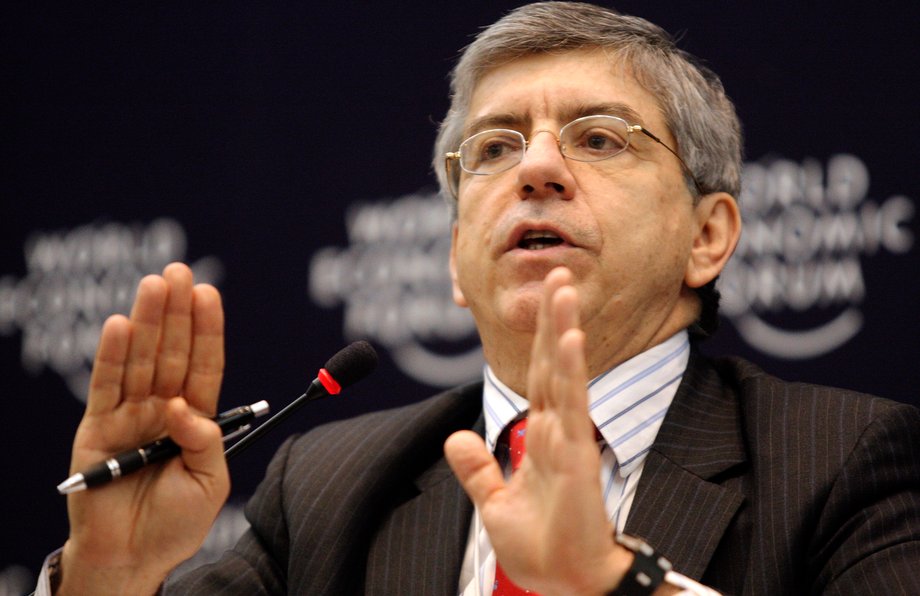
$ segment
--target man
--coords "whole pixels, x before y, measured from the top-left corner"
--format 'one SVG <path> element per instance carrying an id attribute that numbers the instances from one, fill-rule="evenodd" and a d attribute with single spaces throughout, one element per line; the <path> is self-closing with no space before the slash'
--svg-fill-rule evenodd
<path id="1" fill-rule="evenodd" d="M 435 162 L 443 189 L 455 199 L 451 268 L 455 300 L 475 316 L 488 365 L 483 383 L 459 388 L 412 406 L 328 425 L 284 443 L 246 512 L 253 527 L 221 561 L 177 580 L 176 593 L 455 594 L 515 593 L 521 586 L 541 594 L 706 593 L 703 583 L 723 592 L 917 592 L 920 551 L 920 416 L 914 408 L 847 392 L 780 382 L 741 360 L 708 362 L 688 338 L 712 329 L 715 282 L 739 238 L 740 129 L 717 77 L 692 63 L 654 24 L 588 5 L 549 3 L 522 7 L 483 32 L 465 52 L 454 74 L 452 107 L 438 137 Z M 229 491 L 217 426 L 195 413 L 214 414 L 223 363 L 221 302 L 213 287 L 194 286 L 187 267 L 175 265 L 142 281 L 131 317 L 113 316 L 105 325 L 93 373 L 86 415 L 74 440 L 73 471 L 167 433 L 184 449 L 181 458 L 68 499 L 72 536 L 48 570 L 59 593 L 153 593 L 173 567 L 196 550 Z M 674 565 L 668 565 L 626 535 L 640 535 Z M 526 416 L 528 426 L 503 430 Z"/>

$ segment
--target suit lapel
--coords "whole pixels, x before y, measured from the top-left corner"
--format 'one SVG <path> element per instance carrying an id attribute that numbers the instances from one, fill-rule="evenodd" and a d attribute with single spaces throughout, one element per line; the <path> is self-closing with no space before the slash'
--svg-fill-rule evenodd
<path id="1" fill-rule="evenodd" d="M 725 532 L 744 501 L 737 479 L 747 463 L 737 398 L 731 388 L 724 386 L 715 370 L 694 351 L 678 392 L 646 461 L 625 531 L 643 537 L 674 564 L 676 569 L 690 578 L 701 578 Z M 368 557 L 366 594 L 416 593 L 453 595 L 457 592 L 460 569 L 473 507 L 442 457 L 414 480 L 371 539 Z M 447 414 L 455 420 L 466 419 L 452 429 L 469 428 L 470 414 L 479 409 L 481 385 L 468 386 L 450 398 L 456 403 L 476 406 Z"/>
<path id="2" fill-rule="evenodd" d="M 366 595 L 399 593 L 453 596 L 457 593 L 461 565 L 473 510 L 472 504 L 453 474 L 444 458 L 440 457 L 408 485 L 402 501 L 396 505 L 382 522 L 378 532 L 372 538 L 368 558 Z M 462 407 L 458 417 L 454 411 L 455 426 L 443 435 L 444 440 L 452 431 L 471 427 L 482 435 L 484 426 L 481 416 L 472 424 L 481 407 L 481 383 L 463 389 L 457 403 L 475 403 L 474 408 Z"/>
<path id="3" fill-rule="evenodd" d="M 392 562 L 388 573 L 382 575 L 375 573 L 375 578 L 367 588 L 367 594 L 419 594 L 452 596 L 457 593 L 460 569 L 472 514 L 472 505 L 443 459 L 431 471 L 438 476 L 447 473 L 440 480 L 426 487 L 419 495 L 403 504 L 389 516 L 372 546 L 371 557 L 378 553 L 386 558 L 389 553 L 402 553 L 408 559 Z M 368 568 L 376 563 L 371 560 Z"/>
<path id="4" fill-rule="evenodd" d="M 736 396 L 730 388 L 724 386 L 715 371 L 694 351 L 680 387 L 645 464 L 625 531 L 643 537 L 674 564 L 674 568 L 690 578 L 700 579 L 728 526 L 745 499 L 739 489 L 738 475 L 745 467 L 746 455 L 742 437 L 739 406 Z"/>

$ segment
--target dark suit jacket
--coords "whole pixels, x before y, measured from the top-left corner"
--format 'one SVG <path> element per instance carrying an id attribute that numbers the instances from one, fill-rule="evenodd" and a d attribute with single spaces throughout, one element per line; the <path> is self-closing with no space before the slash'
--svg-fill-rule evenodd
<path id="1" fill-rule="evenodd" d="M 920 413 L 913 407 L 846 391 L 780 381 L 741 359 L 711 362 L 694 352 L 685 376 L 647 460 L 625 530 L 645 538 L 673 562 L 678 571 L 726 593 L 773 594 L 823 593 L 920 594 Z M 272 461 L 265 479 L 246 509 L 253 528 L 217 563 L 192 572 L 179 581 L 176 593 L 349 595 L 366 594 L 455 595 L 472 512 L 472 506 L 442 458 L 442 442 L 455 430 L 481 425 L 481 383 L 446 392 L 417 404 L 326 425 L 286 442 Z"/>

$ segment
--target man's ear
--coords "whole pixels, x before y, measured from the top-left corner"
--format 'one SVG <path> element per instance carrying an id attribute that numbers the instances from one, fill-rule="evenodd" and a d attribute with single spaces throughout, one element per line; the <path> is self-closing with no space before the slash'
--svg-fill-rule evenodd
<path id="1" fill-rule="evenodd" d="M 452 237 L 449 262 L 449 266 L 452 284 L 452 293 L 454 302 L 459 306 L 468 308 L 468 304 L 459 285 L 456 260 L 456 256 L 458 239 L 458 225 L 455 221 L 452 226 Z"/>
<path id="2" fill-rule="evenodd" d="M 685 274 L 685 284 L 691 288 L 702 287 L 720 274 L 735 249 L 741 234 L 741 220 L 739 207 L 734 197 L 724 192 L 717 192 L 703 196 L 694 209 L 696 225 L 695 234 Z"/>

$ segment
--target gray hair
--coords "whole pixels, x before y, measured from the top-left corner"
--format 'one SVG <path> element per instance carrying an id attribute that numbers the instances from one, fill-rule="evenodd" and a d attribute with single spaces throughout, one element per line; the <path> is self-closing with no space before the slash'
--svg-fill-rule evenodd
<path id="1" fill-rule="evenodd" d="M 461 142 L 472 94 L 479 81 L 489 70 L 524 56 L 534 54 L 596 48 L 608 51 L 628 65 L 639 83 L 658 100 L 667 125 L 678 143 L 676 149 L 700 184 L 704 193 L 722 191 L 739 197 L 742 163 L 742 143 L 740 123 L 718 77 L 689 54 L 679 49 L 667 32 L 647 20 L 588 4 L 569 2 L 542 2 L 517 8 L 479 34 L 464 51 L 451 76 L 451 106 L 440 128 L 435 145 L 433 163 L 443 195 L 450 200 L 452 214 L 456 216 L 456 200 L 450 192 L 444 158 L 446 152 L 455 151 Z M 691 178 L 685 175 L 689 190 L 696 196 L 698 192 Z"/>

